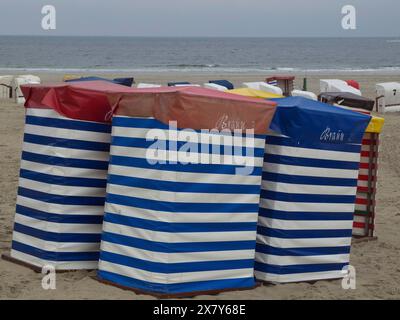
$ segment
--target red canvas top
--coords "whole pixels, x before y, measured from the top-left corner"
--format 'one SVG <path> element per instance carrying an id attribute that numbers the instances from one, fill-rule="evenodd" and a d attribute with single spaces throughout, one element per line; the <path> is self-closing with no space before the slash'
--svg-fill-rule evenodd
<path id="1" fill-rule="evenodd" d="M 264 134 L 268 131 L 269 125 L 275 112 L 276 103 L 269 101 L 198 87 L 161 87 L 157 88 L 136 89 L 128 93 L 108 93 L 109 100 L 113 106 L 113 114 L 135 117 L 153 117 L 166 124 L 170 121 L 176 121 L 179 128 L 190 128 L 198 130 L 205 129 L 254 129 L 256 134 Z"/>
<path id="2" fill-rule="evenodd" d="M 21 89 L 26 100 L 25 105 L 26 108 L 44 108 L 53 109 L 62 115 L 73 119 L 102 122 L 110 122 L 111 106 L 107 97 L 107 93 L 125 93 L 130 92 L 134 89 L 128 87 L 115 84 L 105 81 L 89 81 L 85 82 L 54 83 L 46 84 L 32 84 L 22 85 Z"/>

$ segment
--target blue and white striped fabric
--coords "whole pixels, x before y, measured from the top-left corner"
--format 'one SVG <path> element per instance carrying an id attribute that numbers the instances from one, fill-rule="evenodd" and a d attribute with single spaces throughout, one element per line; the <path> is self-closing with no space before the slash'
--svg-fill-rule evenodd
<path id="1" fill-rule="evenodd" d="M 349 264 L 353 220 L 361 145 L 355 144 L 345 144 L 325 143 L 318 146 L 314 143 L 298 145 L 297 141 L 281 135 L 268 135 L 266 141 L 257 240 L 255 272 L 256 278 L 263 281 L 278 282 L 293 282 L 344 277 L 346 273 L 341 270 Z"/>
<path id="2" fill-rule="evenodd" d="M 51 264 L 57 269 L 95 269 L 98 265 L 98 261 L 104 206 L 111 131 L 111 125 L 94 122 L 73 120 L 62 116 L 50 109 L 27 108 L 26 120 L 19 183 L 11 256 L 21 261 L 40 267 Z"/>
<path id="3" fill-rule="evenodd" d="M 254 162 L 254 169 L 250 175 L 238 175 L 235 170 L 239 167 L 228 157 L 220 164 L 184 164 L 179 160 L 175 165 L 171 162 L 152 164 L 147 160 L 153 158 L 147 152 L 154 142 L 145 139 L 150 129 L 157 128 L 161 134 L 168 135 L 168 143 L 162 156 L 163 159 L 180 158 L 186 154 L 180 148 L 186 139 L 178 135 L 184 131 L 172 129 L 153 118 L 135 118 L 115 115 L 113 122 L 110 163 L 98 278 L 118 285 L 153 293 L 168 294 L 178 294 L 212 290 L 253 287 L 254 283 L 254 266 L 257 220 L 265 139 L 265 135 L 256 137 L 252 156 L 241 157 L 248 163 Z M 198 133 L 193 131 L 188 135 L 195 135 L 206 140 L 212 136 L 219 135 L 218 149 L 233 144 L 222 140 L 219 134 Z M 192 154 L 210 158 L 211 152 L 207 147 L 207 151 Z M 178 149 L 171 147 L 177 141 Z"/>

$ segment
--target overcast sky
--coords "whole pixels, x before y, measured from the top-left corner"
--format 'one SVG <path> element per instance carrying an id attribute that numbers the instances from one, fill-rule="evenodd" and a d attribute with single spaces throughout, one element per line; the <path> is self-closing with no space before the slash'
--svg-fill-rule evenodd
<path id="1" fill-rule="evenodd" d="M 377 36 L 400 37 L 400 0 L 394 0 L 46 0 L 0 0 L 0 35 L 64 35 L 129 36 L 248 36 L 264 37 L 278 36 Z M 41 7 L 47 4 L 55 5 L 57 16 L 57 29 L 49 31 L 41 30 Z M 349 3 L 357 8 L 357 30 L 343 30 L 341 26 L 341 8 Z"/>

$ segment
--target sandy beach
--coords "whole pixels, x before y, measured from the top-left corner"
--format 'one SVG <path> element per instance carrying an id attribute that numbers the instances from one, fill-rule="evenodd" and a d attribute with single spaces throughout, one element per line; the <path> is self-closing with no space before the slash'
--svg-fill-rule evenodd
<path id="1" fill-rule="evenodd" d="M 385 124 L 381 140 L 377 202 L 376 233 L 378 241 L 356 243 L 352 246 L 351 264 L 356 270 L 356 290 L 343 290 L 340 280 L 278 285 L 263 285 L 253 290 L 224 293 L 212 296 L 199 296 L 194 299 L 400 299 L 400 187 L 400 113 L 385 115 Z M 25 268 L 0 259 L 0 299 L 150 299 L 153 297 L 133 294 L 135 293 L 99 283 L 95 278 L 96 272 L 80 271 L 57 274 L 57 290 L 43 290 L 41 284 L 42 275 Z M 0 254 L 9 252 L 11 241 L 19 170 L 20 156 L 23 136 L 24 116 L 24 107 L 5 100 L 0 101 Z M 136 82 L 165 83 L 169 81 L 188 81 L 201 84 L 211 79 L 229 79 L 237 86 L 246 81 L 263 81 L 267 75 L 255 74 L 208 74 L 204 73 L 192 74 L 181 72 L 182 73 L 134 74 Z M 400 81 L 400 74 L 348 73 L 344 74 L 307 74 L 308 90 L 319 93 L 319 79 L 327 78 L 354 79 L 359 81 L 364 96 L 375 99 L 375 84 L 379 82 Z M 45 82 L 61 81 L 63 74 L 59 73 L 48 74 L 34 72 Z M 296 74 L 296 86 L 301 89 L 304 74 Z M 127 76 L 127 74 L 96 74 L 105 77 Z"/>

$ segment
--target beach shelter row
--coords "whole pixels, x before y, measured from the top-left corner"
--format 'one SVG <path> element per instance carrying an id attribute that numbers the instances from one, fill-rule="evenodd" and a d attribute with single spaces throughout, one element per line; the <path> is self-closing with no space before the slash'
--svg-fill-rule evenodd
<path id="1" fill-rule="evenodd" d="M 134 89 L 100 81 L 65 84 L 22 86 L 26 101 L 26 120 L 11 255 L 11 259 L 38 267 L 51 264 L 60 270 L 83 269 L 97 269 L 100 281 L 143 292 L 165 295 L 180 295 L 255 287 L 255 279 L 276 282 L 301 281 L 343 277 L 349 261 L 362 139 L 372 116 L 298 97 L 276 99 L 269 101 L 195 87 L 165 87 L 145 89 Z"/>

